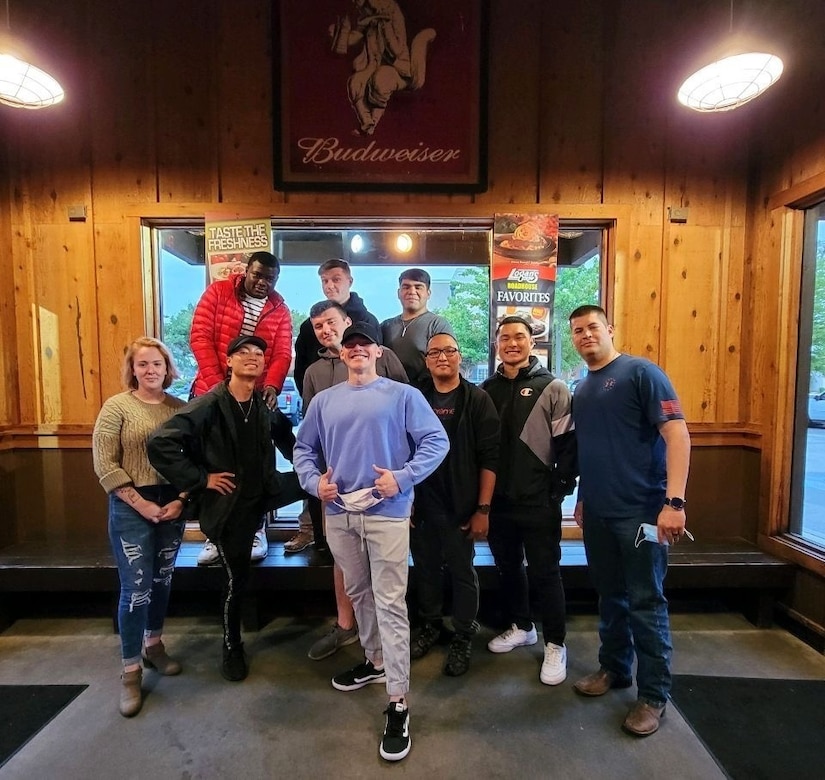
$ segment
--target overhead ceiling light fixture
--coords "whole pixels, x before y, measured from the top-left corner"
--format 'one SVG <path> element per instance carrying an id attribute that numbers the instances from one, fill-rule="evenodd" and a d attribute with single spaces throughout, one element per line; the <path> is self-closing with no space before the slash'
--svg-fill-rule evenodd
<path id="1" fill-rule="evenodd" d="M 733 26 L 733 0 L 731 0 L 729 40 L 723 50 L 724 54 L 689 76 L 678 90 L 677 98 L 683 105 L 700 112 L 722 112 L 738 108 L 764 92 L 780 78 L 784 67 L 783 62 L 777 55 L 762 51 L 750 51 L 732 36 Z"/>
<path id="2" fill-rule="evenodd" d="M 64 99 L 64 90 L 55 78 L 31 63 L 32 58 L 26 46 L 12 36 L 10 30 L 9 0 L 6 0 L 6 22 L 5 29 L 0 29 L 0 103 L 19 108 L 36 109 L 47 107 L 60 102 Z"/>

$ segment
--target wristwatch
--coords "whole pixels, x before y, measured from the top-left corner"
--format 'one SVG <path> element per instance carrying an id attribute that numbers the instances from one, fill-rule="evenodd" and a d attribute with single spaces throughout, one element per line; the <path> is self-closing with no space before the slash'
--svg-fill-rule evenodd
<path id="1" fill-rule="evenodd" d="M 476 512 L 486 515 L 490 513 L 491 505 L 489 504 L 481 504 L 477 506 Z"/>
<path id="2" fill-rule="evenodd" d="M 680 497 L 666 497 L 664 500 L 664 504 L 669 506 L 673 509 L 677 511 L 682 511 L 686 505 L 686 501 Z"/>

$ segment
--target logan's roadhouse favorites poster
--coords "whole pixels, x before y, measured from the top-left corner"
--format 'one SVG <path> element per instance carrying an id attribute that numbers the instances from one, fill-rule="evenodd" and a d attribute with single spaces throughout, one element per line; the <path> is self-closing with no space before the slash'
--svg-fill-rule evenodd
<path id="1" fill-rule="evenodd" d="M 545 367 L 549 367 L 549 356 L 552 327 L 554 296 L 557 268 L 559 215 L 501 213 L 495 215 L 491 275 L 491 310 L 493 314 L 492 330 L 507 316 L 520 316 L 530 325 L 536 344 L 533 353 Z"/>
<path id="2" fill-rule="evenodd" d="M 480 162 L 483 140 L 485 61 L 483 52 L 485 0 L 279 0 L 274 18 L 275 66 L 275 170 L 278 187 L 297 189 L 352 186 L 394 188 L 451 186 L 475 191 L 485 188 Z"/>
<path id="3" fill-rule="evenodd" d="M 210 282 L 226 279 L 233 275 L 245 273 L 247 262 L 250 255 L 257 251 L 270 251 L 271 240 L 270 217 L 250 219 L 222 219 L 206 215 L 205 238 L 206 260 Z"/>

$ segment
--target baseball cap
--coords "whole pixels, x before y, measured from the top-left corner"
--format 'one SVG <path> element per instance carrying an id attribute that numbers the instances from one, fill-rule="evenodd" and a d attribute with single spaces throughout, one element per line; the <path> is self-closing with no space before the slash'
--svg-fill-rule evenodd
<path id="1" fill-rule="evenodd" d="M 381 341 L 377 331 L 370 323 L 364 322 L 357 322 L 346 328 L 342 336 L 341 343 L 345 344 L 351 337 L 359 335 L 367 339 L 373 343 L 380 345 Z"/>
<path id="2" fill-rule="evenodd" d="M 241 335 L 232 340 L 227 347 L 227 356 L 230 356 L 236 352 L 242 347 L 248 345 L 252 345 L 257 347 L 266 352 L 267 344 L 263 339 L 257 336 L 251 335 Z"/>

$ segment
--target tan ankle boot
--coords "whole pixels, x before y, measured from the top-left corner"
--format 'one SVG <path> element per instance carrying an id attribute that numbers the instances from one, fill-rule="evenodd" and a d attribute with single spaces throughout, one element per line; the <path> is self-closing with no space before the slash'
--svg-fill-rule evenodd
<path id="1" fill-rule="evenodd" d="M 142 693 L 141 689 L 142 677 L 142 669 L 139 668 L 133 671 L 123 671 L 121 678 L 122 684 L 120 696 L 120 713 L 125 717 L 131 717 L 135 715 L 140 711 L 142 704 Z"/>
<path id="2" fill-rule="evenodd" d="M 157 670 L 161 675 L 170 676 L 180 674 L 182 670 L 181 664 L 168 656 L 162 641 L 151 645 L 144 646 L 143 657 L 143 662 L 145 667 Z"/>

